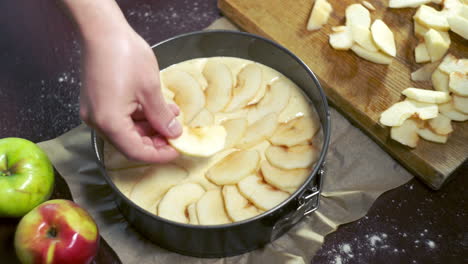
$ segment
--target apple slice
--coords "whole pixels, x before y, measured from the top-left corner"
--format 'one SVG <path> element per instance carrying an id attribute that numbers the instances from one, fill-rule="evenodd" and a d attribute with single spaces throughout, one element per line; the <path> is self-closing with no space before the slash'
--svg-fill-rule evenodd
<path id="1" fill-rule="evenodd" d="M 204 127 L 211 126 L 214 124 L 214 116 L 210 111 L 206 109 L 202 109 L 189 123 L 188 126 L 192 128 L 200 127 Z"/>
<path id="2" fill-rule="evenodd" d="M 247 148 L 251 147 L 264 140 L 272 136 L 277 126 L 277 115 L 274 113 L 270 113 L 261 119 L 257 121 L 248 127 L 246 132 L 244 136 L 236 146 L 240 148 Z"/>
<path id="3" fill-rule="evenodd" d="M 414 108 L 415 112 L 415 113 L 421 120 L 425 120 L 435 118 L 438 114 L 438 105 L 433 103 L 427 103 L 416 101 L 409 99 L 404 100 L 412 104 Z"/>
<path id="4" fill-rule="evenodd" d="M 333 32 L 342 32 L 348 29 L 347 28 L 346 26 L 335 26 L 331 28 Z"/>
<path id="5" fill-rule="evenodd" d="M 416 147 L 419 140 L 418 132 L 419 128 L 419 123 L 412 119 L 408 119 L 400 126 L 396 126 L 391 128 L 391 130 L 390 134 L 392 139 L 404 145 L 414 148 Z"/>
<path id="6" fill-rule="evenodd" d="M 461 16 L 449 16 L 448 18 L 447 16 L 447 20 L 451 30 L 465 39 L 468 40 L 468 19 L 465 18 Z"/>
<path id="7" fill-rule="evenodd" d="M 189 223 L 189 220 L 187 216 L 187 207 L 192 204 L 198 201 L 203 195 L 205 191 L 199 184 L 191 183 L 183 183 L 185 184 L 180 184 L 173 187 L 166 193 L 160 202 L 158 206 L 158 215 L 169 220 L 182 223 Z"/>
<path id="8" fill-rule="evenodd" d="M 432 84 L 435 90 L 448 93 L 449 91 L 449 75 L 448 75 L 440 70 L 441 69 L 436 69 L 432 74 L 431 78 Z"/>
<path id="9" fill-rule="evenodd" d="M 414 20 L 429 28 L 444 31 L 448 31 L 449 29 L 449 25 L 446 18 L 444 14 L 429 6 L 425 5 L 421 5 L 418 10 L 414 16 Z"/>
<path id="10" fill-rule="evenodd" d="M 244 118 L 238 118 L 236 119 L 232 119 L 224 121 L 222 124 L 225 128 L 227 132 L 227 135 L 225 144 L 225 148 L 227 149 L 232 147 L 236 145 L 244 135 L 247 130 L 248 123 L 246 119 Z"/>
<path id="11" fill-rule="evenodd" d="M 449 74 L 453 72 L 460 72 L 464 74 L 468 74 L 468 59 L 458 59 L 454 56 L 450 54 L 447 54 L 439 66 L 439 69 L 443 72 L 447 74 Z"/>
<path id="12" fill-rule="evenodd" d="M 139 167 L 122 169 L 114 170 L 107 170 L 107 173 L 112 180 L 112 181 L 123 194 L 129 197 L 135 185 L 144 173 L 148 168 L 148 166 L 141 166 Z"/>
<path id="13" fill-rule="evenodd" d="M 353 45 L 354 41 L 352 37 L 352 33 L 350 27 L 348 26 L 343 30 L 329 35 L 329 43 L 332 47 L 333 48 L 337 50 L 349 50 Z"/>
<path id="14" fill-rule="evenodd" d="M 364 7 L 363 5 L 359 4 L 352 4 L 347 7 L 345 12 L 346 22 L 346 26 L 359 25 L 365 28 L 369 28 L 371 24 L 371 19 L 369 10 Z"/>
<path id="15" fill-rule="evenodd" d="M 440 135 L 446 135 L 454 131 L 453 130 L 451 123 L 451 119 L 447 117 L 442 114 L 443 115 L 439 115 L 435 118 L 428 120 L 428 123 L 431 130 Z"/>
<path id="16" fill-rule="evenodd" d="M 254 204 L 259 208 L 266 211 L 276 206 L 288 198 L 289 194 L 285 192 L 279 190 L 265 183 L 262 178 L 256 175 L 250 175 L 238 183 L 239 190 L 242 195 Z"/>
<path id="17" fill-rule="evenodd" d="M 279 126 L 271 137 L 269 141 L 274 145 L 291 147 L 292 146 L 306 143 L 312 139 L 315 134 L 316 134 L 320 127 L 319 123 L 309 117 L 300 117 L 287 122 L 289 123 L 284 123 Z"/>
<path id="18" fill-rule="evenodd" d="M 450 91 L 460 96 L 464 96 L 467 97 L 468 95 L 468 75 L 458 72 L 452 72 L 449 77 L 448 86 Z"/>
<path id="19" fill-rule="evenodd" d="M 431 0 L 390 0 L 389 3 L 389 7 L 392 8 L 409 8 L 407 7 L 413 8 L 417 7 L 421 5 L 426 4 L 431 2 Z"/>
<path id="20" fill-rule="evenodd" d="M 426 64 L 414 72 L 411 73 L 411 80 L 416 81 L 430 81 L 431 79 L 432 74 L 436 69 L 438 65 L 437 61 L 436 63 L 432 63 Z"/>
<path id="21" fill-rule="evenodd" d="M 238 109 L 245 106 L 256 94 L 262 83 L 262 70 L 258 64 L 254 63 L 250 63 L 243 68 L 241 70 L 237 76 L 237 81 L 236 85 L 233 89 L 232 94 L 232 98 L 226 107 L 224 111 L 230 112 Z"/>
<path id="22" fill-rule="evenodd" d="M 209 180 L 218 185 L 235 184 L 237 183 L 245 177 L 254 172 L 258 167 L 260 159 L 260 156 L 258 152 L 254 150 L 246 150 L 244 151 L 237 151 L 230 154 L 217 163 L 207 171 L 206 176 Z"/>
<path id="23" fill-rule="evenodd" d="M 263 161 L 261 165 L 261 170 L 263 177 L 267 183 L 277 188 L 286 192 L 291 193 L 295 192 L 304 182 L 310 174 L 310 168 L 304 169 L 299 169 L 287 170 L 281 169 L 271 165 L 268 161 Z"/>
<path id="24" fill-rule="evenodd" d="M 431 59 L 426 46 L 424 42 L 422 42 L 418 44 L 415 49 L 415 59 L 416 63 L 423 63 L 431 61 Z"/>
<path id="25" fill-rule="evenodd" d="M 362 0 L 362 5 L 367 8 L 367 9 L 371 11 L 375 11 L 377 9 L 369 2 L 364 0 L 363 2 Z"/>
<path id="26" fill-rule="evenodd" d="M 189 223 L 194 225 L 198 225 L 200 224 L 198 219 L 197 212 L 196 204 L 194 202 L 187 207 L 188 216 L 189 220 Z"/>
<path id="27" fill-rule="evenodd" d="M 424 38 L 428 52 L 431 58 L 431 61 L 434 62 L 439 60 L 443 58 L 446 52 L 447 52 L 450 45 L 450 39 L 447 43 L 447 37 L 444 37 L 442 32 L 440 32 L 431 28 L 426 34 Z M 443 34 L 446 35 L 447 33 Z"/>
<path id="28" fill-rule="evenodd" d="M 429 129 L 427 128 L 423 128 L 425 129 L 419 129 L 417 132 L 420 137 L 428 141 L 434 142 L 437 143 L 446 143 L 448 139 L 448 136 L 446 135 L 440 135 L 433 132 Z"/>
<path id="29" fill-rule="evenodd" d="M 224 205 L 222 194 L 220 189 L 214 189 L 216 190 L 211 190 L 204 193 L 204 195 L 200 198 L 196 204 L 198 220 L 200 225 L 217 225 L 230 223 L 231 221 L 227 215 L 225 210 Z"/>
<path id="30" fill-rule="evenodd" d="M 380 117 L 379 121 L 382 125 L 394 127 L 392 126 L 401 126 L 404 122 L 406 120 L 410 117 L 415 113 L 415 109 L 412 103 L 408 101 L 403 101 L 394 104 L 382 113 Z"/>
<path id="31" fill-rule="evenodd" d="M 379 64 L 390 64 L 393 58 L 385 54 L 379 52 L 375 52 L 369 51 L 358 45 L 354 44 L 351 48 L 351 50 L 357 54 L 360 57 L 372 62 Z"/>
<path id="32" fill-rule="evenodd" d="M 378 19 L 376 19 L 373 23 L 371 27 L 371 31 L 373 39 L 376 45 L 385 53 L 390 56 L 395 57 L 396 55 L 396 48 L 395 41 L 393 33 L 390 29 L 382 20 Z"/>
<path id="33" fill-rule="evenodd" d="M 302 116 L 309 116 L 313 117 L 316 122 L 320 122 L 317 114 L 314 108 L 311 103 L 301 90 L 297 87 L 291 90 L 291 95 L 288 104 L 278 116 L 278 123 L 285 123 Z"/>
<path id="34" fill-rule="evenodd" d="M 226 136 L 226 131 L 224 127 L 219 125 L 214 125 L 212 126 L 191 128 L 184 126 L 182 135 L 175 139 L 168 139 L 169 144 L 177 150 L 182 153 L 189 156 L 202 157 L 208 157 L 213 155 L 223 149 L 225 144 Z"/>
<path id="35" fill-rule="evenodd" d="M 161 77 L 166 86 L 175 93 L 174 100 L 180 108 L 184 115 L 184 119 L 186 123 L 189 123 L 203 108 L 205 104 L 205 96 L 201 87 L 195 78 L 188 73 L 180 70 L 170 69 L 161 72 Z"/>
<path id="36" fill-rule="evenodd" d="M 429 90 L 416 88 L 408 88 L 404 90 L 401 93 L 411 99 L 421 102 L 430 103 L 434 103 L 438 104 L 445 103 L 449 101 L 450 101 L 450 97 L 448 93 L 445 92 Z"/>
<path id="37" fill-rule="evenodd" d="M 453 105 L 455 109 L 465 114 L 468 114 L 468 97 L 464 97 L 460 96 L 454 94 L 453 96 L 452 94 L 453 101 Z"/>
<path id="38" fill-rule="evenodd" d="M 291 84 L 283 78 L 280 78 L 275 81 L 267 86 L 266 92 L 264 96 L 256 105 L 249 108 L 247 119 L 249 124 L 251 124 L 259 120 L 263 117 L 271 113 L 279 114 L 287 105 L 290 97 L 291 91 L 295 87 L 291 87 Z"/>
<path id="39" fill-rule="evenodd" d="M 414 32 L 416 36 L 422 39 L 424 39 L 425 34 L 429 31 L 430 28 L 428 28 L 423 25 L 422 25 L 416 21 L 414 21 Z"/>
<path id="40" fill-rule="evenodd" d="M 261 210 L 256 207 L 245 198 L 239 191 L 237 185 L 225 185 L 222 190 L 226 211 L 229 217 L 234 221 L 240 221 L 251 218 L 263 212 L 263 210 Z"/>
<path id="41" fill-rule="evenodd" d="M 326 24 L 333 9 L 330 3 L 327 2 L 327 0 L 316 0 L 311 12 L 311 13 L 307 26 L 307 30 L 311 31 L 320 29 L 324 25 Z"/>
<path id="42" fill-rule="evenodd" d="M 209 111 L 214 112 L 218 112 L 224 109 L 231 99 L 231 95 L 232 89 L 234 82 L 232 78 L 232 74 L 229 68 L 225 64 L 211 60 L 208 60 L 203 70 L 203 75 L 207 82 L 207 86 L 205 90 L 206 102 L 206 107 Z"/>
<path id="43" fill-rule="evenodd" d="M 169 189 L 183 180 L 188 176 L 188 172 L 182 168 L 171 164 L 158 164 L 150 167 L 141 174 L 137 175 L 142 175 L 140 180 L 135 185 L 130 193 L 129 198 L 138 205 L 146 210 L 154 213 L 156 208 L 155 205 L 156 201 L 162 197 L 167 191 Z"/>
<path id="44" fill-rule="evenodd" d="M 451 101 L 447 103 L 439 105 L 439 109 L 440 113 L 441 113 L 453 121 L 457 121 L 461 122 L 466 121 L 468 120 L 468 114 L 465 114 L 455 109 Z"/>
<path id="45" fill-rule="evenodd" d="M 360 25 L 351 25 L 351 29 L 352 35 L 353 40 L 363 48 L 373 52 L 377 52 L 378 48 L 375 43 L 372 37 L 371 31 L 368 27 L 364 27 Z"/>
<path id="46" fill-rule="evenodd" d="M 307 168 L 311 166 L 318 158 L 320 154 L 318 150 L 311 145 L 307 144 L 308 145 L 300 145 L 292 147 L 273 146 L 269 146 L 265 151 L 265 156 L 268 161 L 274 166 L 279 168 L 288 170 L 291 169 L 296 169 Z"/>

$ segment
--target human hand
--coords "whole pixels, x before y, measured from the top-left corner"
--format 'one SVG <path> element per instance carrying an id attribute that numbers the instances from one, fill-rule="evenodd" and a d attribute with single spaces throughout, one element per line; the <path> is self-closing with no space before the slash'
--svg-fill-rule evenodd
<path id="1" fill-rule="evenodd" d="M 130 159 L 148 162 L 168 162 L 178 157 L 178 152 L 168 144 L 166 138 L 176 138 L 183 132 L 180 123 L 175 119 L 179 112 L 177 105 L 168 105 L 165 101 L 160 88 L 159 70 L 156 58 L 148 44 L 128 26 L 113 33 L 109 33 L 105 37 L 101 35 L 84 41 L 84 47 L 82 85 L 80 97 L 80 117 L 89 125 L 94 128 Z"/>

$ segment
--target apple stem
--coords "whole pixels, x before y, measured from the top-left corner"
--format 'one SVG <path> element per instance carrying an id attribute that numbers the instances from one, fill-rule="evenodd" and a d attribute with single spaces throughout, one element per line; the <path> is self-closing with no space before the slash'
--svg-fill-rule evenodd
<path id="1" fill-rule="evenodd" d="M 51 238 L 55 238 L 57 235 L 57 229 L 55 227 L 51 227 L 48 231 L 47 233 L 47 237 Z"/>

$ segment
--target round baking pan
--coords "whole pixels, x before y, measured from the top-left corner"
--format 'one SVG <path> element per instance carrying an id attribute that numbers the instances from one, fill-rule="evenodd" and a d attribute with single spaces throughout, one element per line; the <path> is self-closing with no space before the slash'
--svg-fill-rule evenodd
<path id="1" fill-rule="evenodd" d="M 295 224 L 305 215 L 310 213 L 317 208 L 324 163 L 330 139 L 330 118 L 327 100 L 318 80 L 311 70 L 295 55 L 277 43 L 253 34 L 231 31 L 201 31 L 178 36 L 157 44 L 152 47 L 157 57 L 161 69 L 177 63 L 196 58 L 222 56 L 237 57 L 261 63 L 280 72 L 297 84 L 311 101 L 316 109 L 321 122 L 321 134 L 323 138 L 319 147 L 321 151 L 319 158 L 304 184 L 286 200 L 272 209 L 262 214 L 247 220 L 221 225 L 208 226 L 184 224 L 171 221 L 157 216 L 145 210 L 134 203 L 123 194 L 119 190 L 106 173 L 104 166 L 103 146 L 104 142 L 96 133 L 92 132 L 92 143 L 96 153 L 101 172 L 103 176 L 114 192 L 117 205 L 129 223 L 145 237 L 162 247 L 186 255 L 201 257 L 224 257 L 238 255 L 261 247 L 281 236 Z"/>

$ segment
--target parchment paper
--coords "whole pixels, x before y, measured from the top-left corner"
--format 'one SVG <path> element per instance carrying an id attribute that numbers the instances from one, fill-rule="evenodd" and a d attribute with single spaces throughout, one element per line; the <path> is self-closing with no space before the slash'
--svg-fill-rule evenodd
<path id="1" fill-rule="evenodd" d="M 364 216 L 378 196 L 409 181 L 413 176 L 397 163 L 375 143 L 358 129 L 350 124 L 345 118 L 334 109 L 331 109 L 332 125 L 331 143 L 327 158 L 327 173 L 324 179 L 320 208 L 316 212 L 305 218 L 286 234 L 264 248 L 239 256 L 222 259 L 201 259 L 184 256 L 164 250 L 151 243 L 130 227 L 117 208 L 112 199 L 111 190 L 99 173 L 91 143 L 90 128 L 82 125 L 55 139 L 41 143 L 40 146 L 46 151 L 54 165 L 70 186 L 74 199 L 88 210 L 97 222 L 102 235 L 116 252 L 124 263 L 309 263 L 322 244 L 325 236 L 337 229 L 339 225 L 354 221 Z M 230 22 L 222 18 L 209 27 L 209 29 L 236 29 Z"/>

